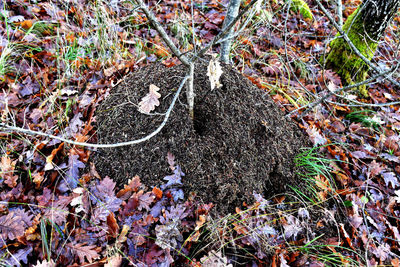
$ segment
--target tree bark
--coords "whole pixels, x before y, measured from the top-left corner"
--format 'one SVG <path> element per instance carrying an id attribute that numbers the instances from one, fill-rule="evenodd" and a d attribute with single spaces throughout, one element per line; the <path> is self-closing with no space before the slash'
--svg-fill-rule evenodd
<path id="1" fill-rule="evenodd" d="M 239 9 L 241 0 L 230 0 L 229 3 L 227 13 L 223 24 L 222 31 L 235 19 L 238 14 Z M 229 38 L 233 33 L 233 26 L 226 35 L 228 38 L 222 43 L 220 55 L 221 57 L 221 61 L 225 63 L 229 63 L 229 56 L 232 40 L 233 39 Z"/>
<path id="2" fill-rule="evenodd" d="M 379 41 L 398 9 L 400 4 L 400 0 L 364 0 L 362 4 L 350 15 L 343 26 L 343 30 L 355 46 L 361 53 L 365 57 L 370 61 L 373 57 Z M 338 34 L 334 40 L 330 42 L 331 50 L 326 59 L 326 67 L 334 70 L 341 76 L 345 85 L 361 82 L 366 79 L 367 74 L 369 67 L 363 60 L 354 53 L 346 41 Z M 368 93 L 366 85 L 358 87 L 359 93 L 367 97 Z"/>

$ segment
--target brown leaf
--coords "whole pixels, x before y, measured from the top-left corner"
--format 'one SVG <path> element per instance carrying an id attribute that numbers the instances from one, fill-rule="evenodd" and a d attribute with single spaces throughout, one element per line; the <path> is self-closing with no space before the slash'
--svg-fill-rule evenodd
<path id="1" fill-rule="evenodd" d="M 35 188 L 38 189 L 40 188 L 40 185 L 44 178 L 44 172 L 36 172 L 32 174 L 33 182 L 35 184 Z"/>
<path id="2" fill-rule="evenodd" d="M 374 177 L 379 174 L 385 169 L 381 164 L 382 163 L 377 162 L 374 160 L 368 165 L 367 178 L 369 179 Z"/>
<path id="3" fill-rule="evenodd" d="M 152 191 L 152 192 L 156 197 L 157 199 L 161 199 L 163 194 L 163 193 L 159 188 L 155 187 L 154 187 Z"/>
<path id="4" fill-rule="evenodd" d="M 339 133 L 344 132 L 346 128 L 345 128 L 344 124 L 340 121 L 335 121 L 330 125 L 333 127 L 333 131 L 337 133 Z"/>
<path id="5" fill-rule="evenodd" d="M 143 209 L 150 210 L 150 205 L 154 200 L 155 197 L 149 192 L 143 194 L 143 190 L 142 190 L 137 193 L 134 194 L 134 198 L 135 197 L 139 200 L 139 204 L 138 209 L 141 210 Z"/>
<path id="6" fill-rule="evenodd" d="M 124 224 L 120 234 L 118 237 L 118 241 L 119 243 L 123 243 L 127 240 L 127 236 L 128 232 L 130 229 L 130 227 L 128 225 Z"/>
<path id="7" fill-rule="evenodd" d="M 171 170 L 173 171 L 175 168 L 175 159 L 174 155 L 170 152 L 168 150 L 167 155 L 167 161 Z"/>
<path id="8" fill-rule="evenodd" d="M 33 21 L 31 20 L 24 20 L 26 21 L 22 21 L 20 24 L 20 26 L 26 30 L 30 29 L 32 27 L 33 23 Z"/>
<path id="9" fill-rule="evenodd" d="M 53 202 L 54 203 L 47 204 L 45 211 L 44 216 L 56 224 L 61 225 L 62 225 L 66 222 L 66 218 L 69 212 L 68 211 L 67 205 L 72 201 L 72 197 L 70 196 L 64 196 L 60 195 L 58 200 Z"/>
<path id="10" fill-rule="evenodd" d="M 123 259 L 121 255 L 117 254 L 112 256 L 107 260 L 107 263 L 103 266 L 106 267 L 117 267 L 121 266 L 122 262 L 122 258 Z"/>
<path id="11" fill-rule="evenodd" d="M 63 147 L 64 146 L 64 142 L 62 142 L 57 148 L 53 149 L 50 155 L 48 157 L 47 155 L 46 161 L 45 170 L 52 170 L 54 168 L 53 165 L 53 160 L 54 158 Z"/>
<path id="12" fill-rule="evenodd" d="M 132 179 L 129 183 L 129 187 L 131 187 L 133 191 L 138 191 L 138 190 L 141 186 L 141 184 L 139 176 L 136 175 L 136 176 L 132 178 Z"/>
<path id="13" fill-rule="evenodd" d="M 94 259 L 99 257 L 100 256 L 96 250 L 93 248 L 96 248 L 96 245 L 93 245 L 85 246 L 82 244 L 73 244 L 71 243 L 67 245 L 72 249 L 72 250 L 79 258 L 81 264 L 85 263 L 85 258 L 87 259 L 90 264 L 93 260 Z"/>
<path id="14" fill-rule="evenodd" d="M 118 234 L 119 230 L 119 226 L 115 218 L 114 213 L 110 212 L 110 213 L 107 217 L 107 223 L 109 232 L 113 238 L 116 238 Z"/>
<path id="15" fill-rule="evenodd" d="M 10 188 L 14 188 L 17 184 L 18 175 L 14 175 L 16 160 L 12 162 L 11 158 L 6 155 L 1 158 L 0 167 L 1 172 L 0 173 L 4 180 L 4 184 L 5 182 Z"/>
<path id="16" fill-rule="evenodd" d="M 16 211 L 12 211 L 5 215 L 1 216 L 0 219 L 0 236 L 3 240 L 10 239 L 8 240 L 13 240 L 20 236 L 24 235 L 24 227 L 25 223 L 22 221 L 22 217 L 15 212 Z"/>

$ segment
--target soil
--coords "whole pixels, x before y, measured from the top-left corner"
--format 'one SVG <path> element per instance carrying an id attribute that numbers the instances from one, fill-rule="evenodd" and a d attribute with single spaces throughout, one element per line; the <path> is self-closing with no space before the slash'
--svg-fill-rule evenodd
<path id="1" fill-rule="evenodd" d="M 301 180 L 296 174 L 299 170 L 295 167 L 294 157 L 301 152 L 299 148 L 311 146 L 309 140 L 295 123 L 284 117 L 284 113 L 278 108 L 268 94 L 251 84 L 249 80 L 230 67 L 223 64 L 222 87 L 211 91 L 207 71 L 208 62 L 204 60 L 195 66 L 195 75 L 194 86 L 196 94 L 195 105 L 195 118 L 193 122 L 189 117 L 186 104 L 186 94 L 182 92 L 166 125 L 160 133 L 146 142 L 135 145 L 110 149 L 102 149 L 93 155 L 96 168 L 103 177 L 108 176 L 115 180 L 120 188 L 137 174 L 143 183 L 151 187 L 155 186 L 159 187 L 166 182 L 163 178 L 171 173 L 167 160 L 167 153 L 172 152 L 177 163 L 186 175 L 182 179 L 185 195 L 193 191 L 206 203 L 211 202 L 215 204 L 218 212 L 223 215 L 234 212 L 235 207 L 240 207 L 244 203 L 254 203 L 253 192 L 261 193 L 267 198 L 279 193 L 286 193 L 289 189 L 289 185 L 301 187 Z M 150 84 L 154 84 L 160 88 L 160 104 L 154 112 L 165 113 L 185 73 L 183 65 L 167 68 L 159 63 L 139 70 L 126 76 L 124 80 L 112 90 L 111 94 L 96 110 L 99 143 L 114 143 L 137 139 L 145 136 L 157 128 L 164 119 L 164 115 L 148 115 L 138 112 L 137 105 L 148 92 Z"/>

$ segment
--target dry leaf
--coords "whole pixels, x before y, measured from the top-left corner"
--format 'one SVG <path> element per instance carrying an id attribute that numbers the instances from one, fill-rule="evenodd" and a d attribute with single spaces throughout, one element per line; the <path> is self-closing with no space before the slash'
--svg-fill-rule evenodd
<path id="1" fill-rule="evenodd" d="M 90 264 L 92 261 L 100 256 L 96 249 L 96 245 L 90 245 L 86 246 L 82 244 L 73 244 L 71 243 L 66 245 L 69 247 L 73 250 L 74 254 L 78 256 L 81 264 L 85 263 L 85 257 Z"/>
<path id="2" fill-rule="evenodd" d="M 162 190 L 158 189 L 160 188 L 154 187 L 152 191 L 152 192 L 156 197 L 157 199 L 161 199 L 163 194 Z"/>
<path id="3" fill-rule="evenodd" d="M 44 260 L 43 260 L 43 262 L 38 261 L 36 265 L 33 266 L 36 267 L 56 267 L 56 263 L 54 263 L 51 259 L 50 261 Z"/>
<path id="4" fill-rule="evenodd" d="M 124 224 L 121 231 L 120 235 L 119 235 L 117 240 L 119 243 L 123 243 L 127 240 L 127 236 L 128 232 L 130 229 L 130 227 L 128 225 Z"/>
<path id="5" fill-rule="evenodd" d="M 107 263 L 103 266 L 106 267 L 117 267 L 121 266 L 122 262 L 123 259 L 121 255 L 117 254 L 118 255 L 114 255 L 109 258 L 108 257 Z"/>
<path id="6" fill-rule="evenodd" d="M 41 182 L 44 180 L 44 172 L 36 172 L 32 174 L 33 182 L 35 184 L 35 188 L 37 189 L 41 188 L 40 187 Z"/>
<path id="7" fill-rule="evenodd" d="M 148 113 L 154 110 L 156 106 L 157 106 L 160 104 L 159 99 L 161 96 L 161 94 L 157 92 L 161 89 L 152 83 L 149 88 L 149 92 L 146 96 L 142 98 L 139 104 L 139 112 L 144 113 Z"/>
<path id="8" fill-rule="evenodd" d="M 14 175 L 15 170 L 16 160 L 14 161 L 10 160 L 12 159 L 6 155 L 1 158 L 0 167 L 0 173 L 3 179 L 4 179 L 4 183 L 6 183 L 10 188 L 14 188 L 17 184 L 18 175 Z"/>
<path id="9" fill-rule="evenodd" d="M 215 88 L 220 88 L 222 85 L 219 80 L 223 72 L 219 62 L 217 58 L 216 59 L 216 54 L 213 54 L 208 66 L 208 70 L 207 75 L 208 76 L 210 81 L 211 89 L 212 90 Z"/>

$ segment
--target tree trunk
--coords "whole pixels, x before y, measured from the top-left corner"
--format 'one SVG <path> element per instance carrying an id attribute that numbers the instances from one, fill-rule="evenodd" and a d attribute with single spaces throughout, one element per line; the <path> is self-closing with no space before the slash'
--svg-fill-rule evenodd
<path id="1" fill-rule="evenodd" d="M 241 0 L 230 0 L 229 3 L 227 12 L 223 25 L 222 30 L 234 20 L 238 14 L 239 9 Z M 220 55 L 221 57 L 221 61 L 225 63 L 229 63 L 229 56 L 232 40 L 230 37 L 232 36 L 234 27 L 232 27 L 226 36 L 227 39 L 222 43 Z"/>
<path id="2" fill-rule="evenodd" d="M 361 53 L 365 57 L 370 60 L 372 59 L 376 50 L 378 43 L 399 7 L 400 0 L 364 0 L 362 4 L 348 17 L 343 27 L 343 31 L 347 34 L 349 38 Z M 337 38 L 330 42 L 331 50 L 326 59 L 326 67 L 336 71 L 342 78 L 345 85 L 348 85 L 364 81 L 366 78 L 369 67 L 363 60 L 354 53 L 346 41 L 338 33 Z M 367 97 L 368 93 L 366 85 L 358 87 L 359 93 Z"/>

